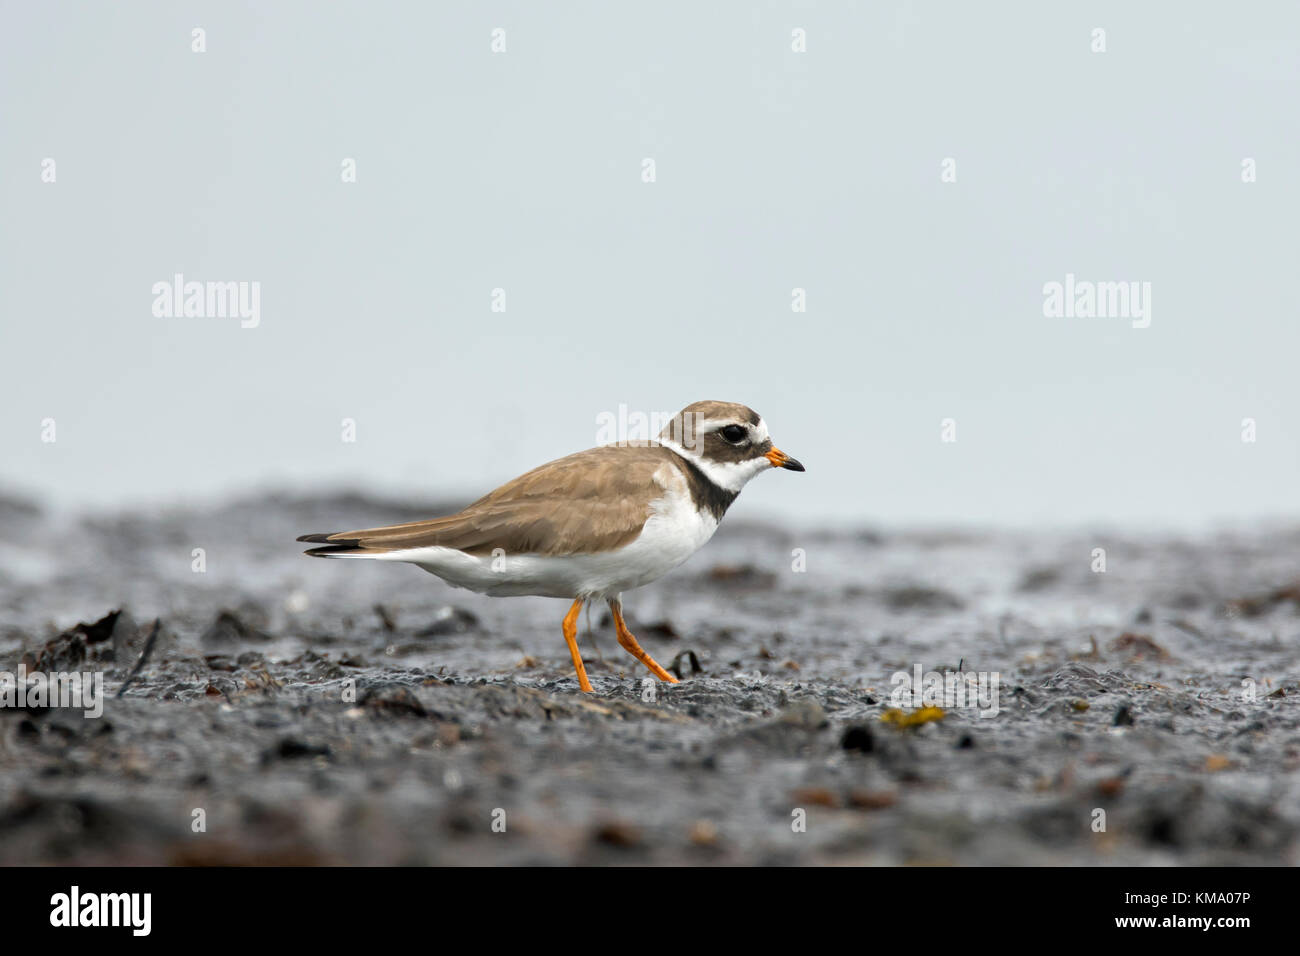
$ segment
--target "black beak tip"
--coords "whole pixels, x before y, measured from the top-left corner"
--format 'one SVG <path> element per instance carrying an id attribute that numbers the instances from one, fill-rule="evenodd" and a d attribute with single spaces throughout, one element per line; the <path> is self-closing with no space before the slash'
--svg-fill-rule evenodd
<path id="1" fill-rule="evenodd" d="M 787 458 L 781 467 L 787 470 L 790 470 L 798 472 L 803 472 L 807 469 L 798 460 L 791 458 Z"/>

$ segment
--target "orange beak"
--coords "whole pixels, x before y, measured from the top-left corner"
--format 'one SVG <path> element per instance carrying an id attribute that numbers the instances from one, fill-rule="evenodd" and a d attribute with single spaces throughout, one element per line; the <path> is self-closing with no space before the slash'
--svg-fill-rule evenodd
<path id="1" fill-rule="evenodd" d="M 774 447 L 765 456 L 775 468 L 782 468 L 793 471 L 804 472 L 806 469 L 800 462 Z"/>

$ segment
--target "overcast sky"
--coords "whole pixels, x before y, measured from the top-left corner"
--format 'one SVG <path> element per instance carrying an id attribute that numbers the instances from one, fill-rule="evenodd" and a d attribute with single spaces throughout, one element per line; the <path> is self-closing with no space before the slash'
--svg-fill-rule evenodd
<path id="1" fill-rule="evenodd" d="M 355 487 L 475 496 L 534 465 L 595 443 L 602 413 L 670 412 L 701 398 L 746 402 L 765 416 L 775 441 L 809 470 L 760 476 L 735 513 L 860 523 L 1177 524 L 1297 515 L 1300 481 L 1300 314 L 1298 289 L 1300 4 L 649 3 L 1 3 L 0 63 L 0 487 L 75 508 L 183 501 L 269 488 Z M 186 282 L 236 282 L 259 295 L 257 318 L 168 315 L 157 291 L 180 273 Z M 1047 315 L 1045 285 L 1137 282 L 1121 315 Z"/>

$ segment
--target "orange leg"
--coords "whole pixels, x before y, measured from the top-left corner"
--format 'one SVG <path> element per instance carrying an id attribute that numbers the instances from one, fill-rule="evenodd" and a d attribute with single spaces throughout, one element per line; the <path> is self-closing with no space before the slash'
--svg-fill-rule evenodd
<path id="1" fill-rule="evenodd" d="M 589 681 L 580 653 L 576 638 L 577 632 L 577 621 L 584 602 L 581 598 L 576 600 L 565 617 L 562 625 L 564 636 L 568 645 L 582 691 L 590 693 L 593 689 Z"/>
<path id="2" fill-rule="evenodd" d="M 621 612 L 621 601 L 611 599 L 609 606 L 612 612 L 620 645 L 649 669 L 659 680 L 670 683 L 679 683 L 678 679 L 669 673 L 646 652 L 641 647 L 635 638 L 627 628 Z"/>

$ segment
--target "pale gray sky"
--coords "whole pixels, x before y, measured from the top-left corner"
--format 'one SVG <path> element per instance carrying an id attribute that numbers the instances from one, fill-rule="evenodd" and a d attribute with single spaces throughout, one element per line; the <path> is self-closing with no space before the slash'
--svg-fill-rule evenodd
<path id="1" fill-rule="evenodd" d="M 343 485 L 474 496 L 534 465 L 595 443 L 597 415 L 619 408 L 669 412 L 703 397 L 741 401 L 763 413 L 779 446 L 806 462 L 807 474 L 767 474 L 746 489 L 737 513 L 862 522 L 1078 523 L 1095 521 L 1176 524 L 1296 514 L 1300 471 L 1298 286 L 1300 7 L 1293 3 L 766 3 L 4 3 L 0 44 L 0 486 L 73 507 L 180 501 L 257 489 Z M 153 285 L 180 272 L 189 280 L 260 282 L 260 320 L 155 317 Z M 1150 282 L 1150 320 L 1044 317 L 1043 285 L 1077 280 Z M 791 312 L 793 288 L 807 289 L 807 312 Z M 341 419 L 356 420 L 357 442 L 341 442 Z M 940 442 L 942 419 L 955 419 L 957 442 Z M 1257 442 L 1241 441 L 1243 418 L 1257 420 Z M 206 30 L 206 53 L 191 52 L 193 27 Z M 491 312 L 492 289 L 506 289 L 506 312 Z M 357 182 L 340 181 L 347 157 L 356 159 Z M 505 30 L 506 52 L 491 52 L 493 29 Z M 806 29 L 806 53 L 791 49 L 794 29 Z M 642 182 L 642 159 L 654 159 L 656 182 Z M 944 159 L 955 159 L 956 182 L 942 182 Z M 1242 182 L 1244 159 L 1254 159 L 1257 182 Z"/>

